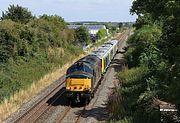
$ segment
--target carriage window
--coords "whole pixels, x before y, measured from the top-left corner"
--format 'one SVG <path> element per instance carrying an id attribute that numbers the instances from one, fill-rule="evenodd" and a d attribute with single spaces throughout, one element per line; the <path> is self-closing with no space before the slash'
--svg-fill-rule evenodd
<path id="1" fill-rule="evenodd" d="M 111 58 L 113 58 L 113 48 L 111 51 Z"/>
<path id="2" fill-rule="evenodd" d="M 109 57 L 108 55 L 105 59 L 106 64 L 105 65 L 106 68 L 108 64 L 109 59 L 108 61 Z"/>

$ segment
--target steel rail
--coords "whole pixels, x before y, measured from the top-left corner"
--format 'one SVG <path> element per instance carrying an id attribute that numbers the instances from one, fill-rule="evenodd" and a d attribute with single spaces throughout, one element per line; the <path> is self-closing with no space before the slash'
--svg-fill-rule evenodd
<path id="1" fill-rule="evenodd" d="M 13 121 L 14 122 L 18 122 L 24 119 L 27 119 L 25 117 L 29 114 L 38 106 L 44 101 L 47 102 L 45 101 L 51 97 L 51 96 L 57 92 L 58 92 L 58 91 L 65 82 L 64 79 L 62 82 L 62 80 L 64 77 L 63 75 L 60 79 L 60 80 L 57 80 L 61 82 L 56 86 L 56 87 L 51 90 L 53 91 L 51 91 L 46 95 L 38 101 L 23 114 Z"/>

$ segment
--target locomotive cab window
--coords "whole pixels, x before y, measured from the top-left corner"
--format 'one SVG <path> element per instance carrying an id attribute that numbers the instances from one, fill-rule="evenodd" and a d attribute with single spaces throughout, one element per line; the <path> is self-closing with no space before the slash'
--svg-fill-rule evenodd
<path id="1" fill-rule="evenodd" d="M 73 73 L 77 71 L 83 71 L 89 73 L 93 74 L 91 73 L 93 73 L 92 69 L 90 69 L 87 65 L 83 64 L 79 63 L 81 64 L 78 63 L 72 66 L 68 69 L 67 74 L 69 74 Z"/>

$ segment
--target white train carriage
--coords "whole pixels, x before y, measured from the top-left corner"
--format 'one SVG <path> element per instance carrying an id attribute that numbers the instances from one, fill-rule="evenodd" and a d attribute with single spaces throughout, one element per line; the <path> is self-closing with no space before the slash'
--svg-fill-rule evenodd
<path id="1" fill-rule="evenodd" d="M 113 53 L 110 54 L 113 54 L 113 58 L 114 57 L 118 49 L 118 41 L 116 40 L 112 40 L 105 43 L 106 44 L 110 44 L 114 46 L 112 46 L 113 50 Z"/>
<path id="2" fill-rule="evenodd" d="M 104 71 L 105 73 L 110 63 L 114 57 L 115 55 L 116 54 L 118 41 L 116 40 L 112 40 L 110 41 L 109 41 L 105 43 L 96 50 L 92 52 L 92 55 L 95 55 L 101 59 L 102 74 L 104 74 Z"/>

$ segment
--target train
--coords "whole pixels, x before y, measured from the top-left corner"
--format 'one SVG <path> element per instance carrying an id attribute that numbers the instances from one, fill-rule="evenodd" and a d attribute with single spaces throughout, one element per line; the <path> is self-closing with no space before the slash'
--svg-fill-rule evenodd
<path id="1" fill-rule="evenodd" d="M 66 76 L 66 95 L 70 103 L 71 102 L 75 103 L 84 102 L 88 102 L 93 98 L 94 94 L 97 89 L 97 88 L 100 83 L 103 76 L 107 70 L 118 49 L 118 41 L 116 40 L 111 40 L 106 42 L 91 53 L 82 58 L 77 61 L 67 69 Z"/>

